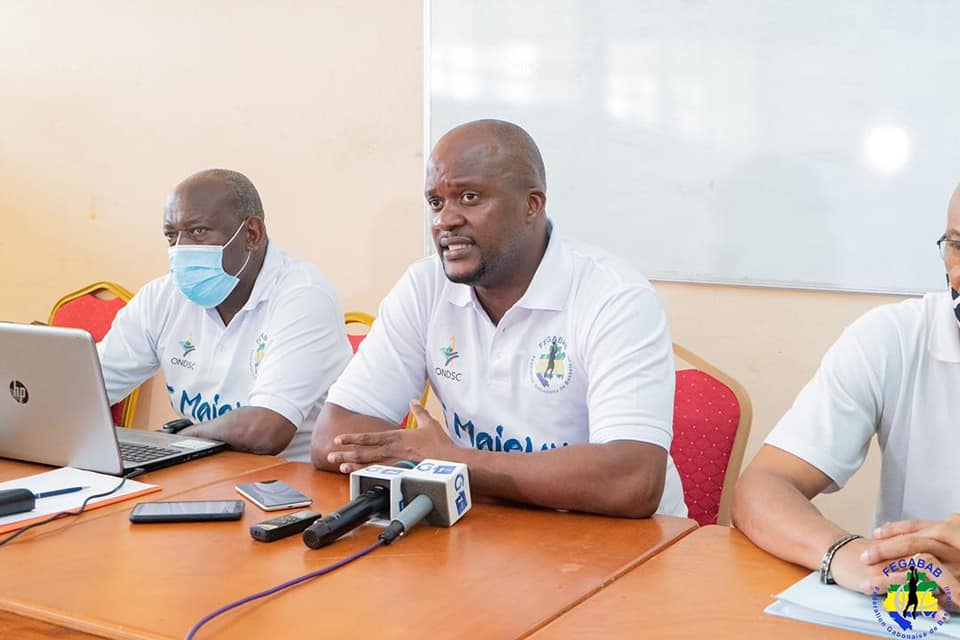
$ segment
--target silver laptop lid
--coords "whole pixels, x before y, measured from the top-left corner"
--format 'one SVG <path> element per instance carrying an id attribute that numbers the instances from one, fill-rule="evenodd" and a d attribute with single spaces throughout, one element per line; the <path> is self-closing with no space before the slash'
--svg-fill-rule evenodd
<path id="1" fill-rule="evenodd" d="M 69 466 L 116 475 L 122 474 L 123 468 L 96 349 L 92 336 L 85 330 L 4 323 L 0 322 L 0 456 L 59 466 Z"/>

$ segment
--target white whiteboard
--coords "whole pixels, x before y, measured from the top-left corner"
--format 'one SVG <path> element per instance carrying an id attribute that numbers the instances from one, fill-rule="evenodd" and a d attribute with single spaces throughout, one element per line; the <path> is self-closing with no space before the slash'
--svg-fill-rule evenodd
<path id="1" fill-rule="evenodd" d="M 947 200 L 960 177 L 960 2 L 949 0 L 764 0 L 429 0 L 427 49 L 429 145 L 455 124 L 483 117 L 505 118 L 526 128 L 541 147 L 547 168 L 548 212 L 564 232 L 620 255 L 653 279 L 903 293 L 943 289 L 946 277 L 934 244 L 945 228 Z"/>

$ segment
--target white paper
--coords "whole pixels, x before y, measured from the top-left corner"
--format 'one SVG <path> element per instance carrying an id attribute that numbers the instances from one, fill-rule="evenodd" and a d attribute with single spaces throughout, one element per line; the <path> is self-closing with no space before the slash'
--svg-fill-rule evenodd
<path id="1" fill-rule="evenodd" d="M 67 467 L 0 483 L 0 490 L 23 488 L 37 493 L 78 486 L 89 487 L 83 490 L 53 497 L 37 499 L 35 508 L 31 511 L 0 517 L 0 528 L 5 525 L 65 511 L 78 509 L 87 497 L 109 491 L 118 485 L 122 479 L 118 477 Z M 157 486 L 128 480 L 118 491 L 90 501 L 88 508 L 99 502 L 114 500 L 118 497 L 138 492 Z"/>
<path id="2" fill-rule="evenodd" d="M 781 593 L 775 596 L 778 600 L 764 610 L 766 613 L 801 621 L 854 631 L 882 637 L 892 637 L 877 621 L 874 615 L 871 596 L 853 592 L 836 585 L 824 585 L 820 582 L 818 572 L 813 572 Z M 955 615 L 949 622 L 938 628 L 931 638 L 949 638 L 953 640 L 960 640 L 960 620 Z"/>

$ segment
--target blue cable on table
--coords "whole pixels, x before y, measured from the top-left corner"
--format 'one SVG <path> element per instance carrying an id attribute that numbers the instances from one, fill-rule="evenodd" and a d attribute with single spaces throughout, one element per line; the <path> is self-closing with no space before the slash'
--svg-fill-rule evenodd
<path id="1" fill-rule="evenodd" d="M 378 539 L 375 543 L 351 555 L 324 568 L 314 571 L 271 588 L 249 596 L 226 605 L 205 616 L 192 627 L 185 637 L 185 640 L 193 640 L 198 630 L 205 624 L 214 618 L 232 609 L 254 600 L 268 596 L 316 577 L 322 576 L 346 565 L 370 553 L 386 543 L 383 539 Z"/>

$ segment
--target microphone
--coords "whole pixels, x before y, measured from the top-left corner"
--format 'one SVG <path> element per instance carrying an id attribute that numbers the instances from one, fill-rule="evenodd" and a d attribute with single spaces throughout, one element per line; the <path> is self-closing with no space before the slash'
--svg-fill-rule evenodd
<path id="1" fill-rule="evenodd" d="M 417 495 L 424 495 L 431 500 L 434 509 L 426 515 L 426 522 L 432 526 L 449 527 L 456 523 L 472 506 L 470 494 L 468 467 L 462 463 L 427 459 L 422 461 L 413 469 L 406 472 L 401 479 L 401 491 L 405 503 L 409 504 Z"/>
<path id="2" fill-rule="evenodd" d="M 414 468 L 401 476 L 401 491 L 404 502 L 407 506 L 391 521 L 380 538 L 388 545 L 404 534 L 417 523 L 424 519 L 433 526 L 449 527 L 456 523 L 472 506 L 470 495 L 468 470 L 466 464 L 433 460 L 423 461 Z"/>
<path id="3" fill-rule="evenodd" d="M 386 526 L 390 520 L 394 519 L 404 507 L 404 500 L 401 491 L 401 478 L 413 467 L 413 463 L 407 462 L 404 467 L 385 465 L 372 465 L 350 473 L 350 499 L 354 498 L 376 486 L 382 486 L 388 489 L 389 499 L 389 508 L 375 515 L 371 522 L 381 526 Z"/>
<path id="4" fill-rule="evenodd" d="M 310 548 L 317 549 L 329 544 L 338 538 L 364 523 L 372 516 L 382 514 L 388 510 L 390 494 L 389 488 L 382 485 L 377 485 L 356 496 L 346 505 L 318 520 L 303 532 L 303 541 Z"/>

